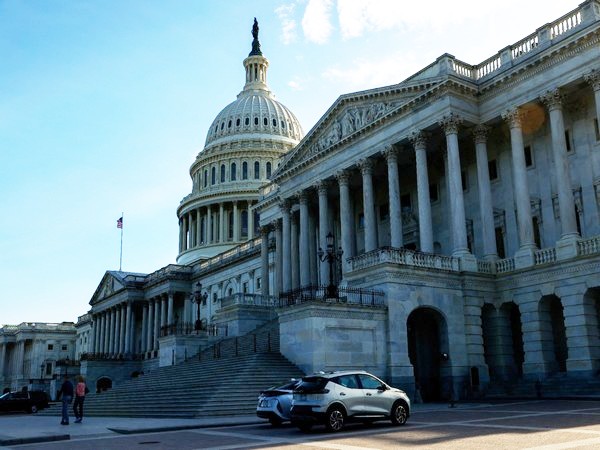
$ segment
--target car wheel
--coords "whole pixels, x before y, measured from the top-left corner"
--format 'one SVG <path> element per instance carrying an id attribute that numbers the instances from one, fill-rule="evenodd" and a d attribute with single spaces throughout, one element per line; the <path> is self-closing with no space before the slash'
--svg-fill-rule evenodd
<path id="1" fill-rule="evenodd" d="M 31 413 L 37 413 L 38 409 L 36 405 L 31 405 L 29 408 L 28 412 Z"/>
<path id="2" fill-rule="evenodd" d="M 278 418 L 274 417 L 269 419 L 270 424 L 274 427 L 278 427 L 281 426 L 282 422 L 282 420 Z"/>
<path id="3" fill-rule="evenodd" d="M 345 421 L 345 414 L 343 410 L 338 406 L 334 406 L 328 410 L 326 418 L 326 426 L 329 431 L 336 432 L 340 431 L 343 429 Z"/>
<path id="4" fill-rule="evenodd" d="M 397 425 L 404 425 L 408 418 L 408 413 L 406 405 L 398 401 L 392 408 L 391 415 L 391 420 L 392 424 Z"/>
<path id="5" fill-rule="evenodd" d="M 300 424 L 299 426 L 298 424 L 298 429 L 304 432 L 308 432 L 312 429 L 312 425 L 310 424 Z"/>

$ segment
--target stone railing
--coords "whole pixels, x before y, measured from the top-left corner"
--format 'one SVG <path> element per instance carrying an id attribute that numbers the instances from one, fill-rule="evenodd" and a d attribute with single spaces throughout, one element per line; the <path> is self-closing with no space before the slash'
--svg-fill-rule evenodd
<path id="1" fill-rule="evenodd" d="M 600 236 L 596 236 L 588 239 L 577 241 L 577 251 L 578 255 L 584 256 L 597 253 L 600 253 Z"/>
<path id="2" fill-rule="evenodd" d="M 454 271 L 459 271 L 459 259 L 449 256 L 419 252 L 405 249 L 399 249 L 388 247 L 384 247 L 349 259 L 352 270 L 357 270 L 384 263 L 391 263 L 426 268 L 433 268 Z"/>
<path id="3" fill-rule="evenodd" d="M 241 293 L 237 293 L 232 295 L 221 298 L 221 308 L 229 306 L 238 305 L 242 305 L 262 307 L 272 307 L 277 305 L 277 299 L 272 296 L 267 296 L 260 294 Z"/>
<path id="4" fill-rule="evenodd" d="M 263 238 L 259 237 L 248 241 L 233 248 L 214 257 L 200 263 L 198 267 L 203 270 L 211 268 L 233 260 L 246 255 L 254 251 L 260 251 L 262 239 Z"/>
<path id="5" fill-rule="evenodd" d="M 478 80 L 500 71 L 503 67 L 510 67 L 524 58 L 535 54 L 551 45 L 557 40 L 562 39 L 583 26 L 600 20 L 600 0 L 587 0 L 577 8 L 554 21 L 541 27 L 535 32 L 502 50 L 496 54 L 476 65 L 470 65 L 456 59 L 448 54 L 452 61 L 449 65 L 449 70 L 459 76 L 474 80 Z"/>
<path id="6" fill-rule="evenodd" d="M 384 294 L 382 291 L 362 288 L 340 287 L 335 288 L 336 296 L 327 296 L 330 291 L 329 286 L 306 286 L 304 287 L 281 293 L 279 296 L 278 306 L 282 308 L 310 302 L 327 304 L 336 303 L 374 307 L 385 307 Z"/>
<path id="7" fill-rule="evenodd" d="M 150 283 L 168 278 L 179 277 L 187 277 L 192 271 L 191 267 L 182 265 L 170 264 L 146 276 L 144 279 L 147 283 Z"/>
<path id="8" fill-rule="evenodd" d="M 534 253 L 535 261 L 535 265 L 538 265 L 556 262 L 556 249 L 554 247 L 538 250 Z"/>

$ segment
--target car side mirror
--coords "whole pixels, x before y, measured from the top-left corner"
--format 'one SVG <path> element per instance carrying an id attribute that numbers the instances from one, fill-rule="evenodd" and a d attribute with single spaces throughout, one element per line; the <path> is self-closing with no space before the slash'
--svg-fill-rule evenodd
<path id="1" fill-rule="evenodd" d="M 389 388 L 384 384 L 383 384 L 379 386 L 378 390 L 381 391 L 385 391 Z"/>

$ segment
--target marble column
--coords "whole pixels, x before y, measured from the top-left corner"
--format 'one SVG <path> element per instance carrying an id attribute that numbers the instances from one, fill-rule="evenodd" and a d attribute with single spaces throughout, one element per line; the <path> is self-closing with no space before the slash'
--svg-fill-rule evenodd
<path id="1" fill-rule="evenodd" d="M 352 241 L 354 238 L 352 220 L 349 179 L 350 181 L 350 172 L 347 170 L 341 170 L 335 174 L 339 187 L 340 215 L 341 237 L 341 247 L 343 252 L 342 257 L 342 278 L 350 271 L 350 265 L 347 258 L 354 257 Z"/>
<path id="2" fill-rule="evenodd" d="M 206 244 L 211 244 L 212 242 L 212 235 L 213 237 L 212 228 L 212 215 L 211 206 L 209 205 L 207 206 L 206 227 L 205 226 L 206 230 L 205 229 L 206 235 L 206 241 L 205 239 Z"/>
<path id="3" fill-rule="evenodd" d="M 154 298 L 154 331 L 152 347 L 153 350 L 158 350 L 158 340 L 160 336 L 160 324 L 161 310 L 160 297 L 156 297 L 158 298 Z"/>
<path id="4" fill-rule="evenodd" d="M 115 308 L 115 331 L 114 348 L 113 353 L 117 354 L 121 353 L 120 344 L 120 334 L 121 312 L 121 308 L 117 305 Z"/>
<path id="5" fill-rule="evenodd" d="M 183 252 L 183 220 L 181 217 L 179 220 L 179 251 L 180 253 Z"/>
<path id="6" fill-rule="evenodd" d="M 495 227 L 493 213 L 491 186 L 489 174 L 489 163 L 487 153 L 487 138 L 489 131 L 489 127 L 481 124 L 475 127 L 473 131 L 476 152 L 476 156 L 479 202 L 482 228 L 482 236 L 484 259 L 492 261 L 498 258 L 495 236 Z"/>
<path id="7" fill-rule="evenodd" d="M 238 209 L 238 205 L 237 201 L 233 201 L 233 241 L 237 243 L 240 239 L 239 213 Z"/>
<path id="8" fill-rule="evenodd" d="M 92 351 L 92 353 L 99 353 L 100 335 L 100 330 L 101 318 L 100 314 L 96 313 L 94 316 L 93 328 L 95 337 L 94 340 L 94 345 Z"/>
<path id="9" fill-rule="evenodd" d="M 125 335 L 125 353 L 132 353 L 132 306 L 131 302 L 127 302 L 126 316 Z"/>
<path id="10" fill-rule="evenodd" d="M 275 256 L 275 290 L 274 295 L 279 296 L 283 289 L 283 285 L 282 268 L 283 267 L 282 230 L 281 222 L 277 219 L 274 223 L 275 237 L 275 245 L 276 249 Z"/>
<path id="11" fill-rule="evenodd" d="M 584 75 L 584 79 L 591 85 L 594 91 L 596 112 L 596 120 L 598 121 L 598 125 L 600 128 L 600 69 L 594 69 L 586 75 Z"/>
<path id="12" fill-rule="evenodd" d="M 514 184 L 515 200 L 517 211 L 518 231 L 520 247 L 519 252 L 523 254 L 530 254 L 528 263 L 533 264 L 533 258 L 532 253 L 535 248 L 529 190 L 527 180 L 527 172 L 525 160 L 522 130 L 522 112 L 516 107 L 505 112 L 502 116 L 508 123 L 510 129 L 513 179 Z"/>
<path id="13" fill-rule="evenodd" d="M 247 216 L 248 220 L 247 224 L 248 230 L 248 238 L 249 240 L 254 239 L 254 226 L 255 228 L 254 219 L 254 211 L 251 209 L 252 205 L 252 201 L 248 201 L 247 210 Z"/>
<path id="14" fill-rule="evenodd" d="M 384 149 L 382 153 L 387 162 L 388 184 L 389 209 L 391 246 L 395 248 L 403 248 L 403 237 L 399 179 L 398 162 L 398 156 L 397 151 L 394 146 L 390 145 Z"/>
<path id="15" fill-rule="evenodd" d="M 260 232 L 261 230 L 261 292 L 263 296 L 267 297 L 270 295 L 269 276 L 269 264 L 268 245 L 269 227 L 261 227 Z"/>
<path id="16" fill-rule="evenodd" d="M 299 250 L 299 260 L 300 282 L 300 287 L 304 287 L 311 284 L 310 278 L 309 249 L 309 220 L 308 199 L 308 195 L 306 191 L 302 191 L 298 194 L 299 208 L 300 229 Z"/>
<path id="17" fill-rule="evenodd" d="M 317 261 L 318 263 L 316 246 L 317 238 L 317 230 L 316 219 L 313 215 L 309 215 L 309 261 L 310 284 L 314 286 L 318 285 L 318 270 Z"/>
<path id="18" fill-rule="evenodd" d="M 143 311 L 142 313 L 142 317 L 141 338 L 142 336 L 141 343 L 141 347 L 140 351 L 143 353 L 147 351 L 147 345 L 146 347 L 147 339 L 147 331 L 150 327 L 148 326 L 149 322 L 148 321 L 149 317 L 148 310 L 148 306 L 149 305 L 145 304 L 141 306 Z"/>
<path id="19" fill-rule="evenodd" d="M 173 325 L 174 321 L 173 315 L 174 301 L 174 293 L 169 291 L 168 296 L 168 300 L 167 321 L 167 325 Z"/>
<path id="20" fill-rule="evenodd" d="M 225 242 L 225 225 L 224 214 L 225 216 L 224 209 L 224 203 L 220 203 L 219 206 L 219 233 L 218 231 L 219 237 L 218 242 L 223 243 Z"/>
<path id="21" fill-rule="evenodd" d="M 4 377 L 5 372 L 6 348 L 6 343 L 0 343 L 0 377 Z"/>
<path id="22" fill-rule="evenodd" d="M 120 329 L 120 349 L 119 353 L 125 354 L 126 350 L 126 339 L 125 341 L 126 335 L 126 304 L 121 303 L 118 307 L 121 312 Z"/>
<path id="23" fill-rule="evenodd" d="M 282 269 L 281 276 L 283 293 L 291 290 L 291 235 L 290 212 L 290 204 L 285 200 L 280 202 L 279 206 L 282 217 L 282 244 L 281 248 L 282 254 Z"/>
<path id="24" fill-rule="evenodd" d="M 112 355 L 116 354 L 115 353 L 115 346 L 116 324 L 116 311 L 114 307 L 110 309 L 109 335 L 109 340 L 110 338 L 109 345 L 109 353 Z"/>
<path id="25" fill-rule="evenodd" d="M 328 206 L 328 183 L 325 181 L 321 181 L 317 183 L 319 214 L 319 248 L 325 251 L 327 248 L 327 234 L 331 232 L 328 220 L 329 207 Z M 329 266 L 327 263 L 321 262 L 319 272 L 320 285 L 324 286 L 328 283 L 329 275 Z"/>
<path id="26" fill-rule="evenodd" d="M 101 314 L 100 336 L 99 349 L 99 353 L 103 354 L 106 353 L 105 342 L 106 344 L 106 311 L 103 311 L 99 314 Z"/>
<path id="27" fill-rule="evenodd" d="M 358 161 L 358 165 L 361 171 L 363 188 L 362 190 L 363 194 L 364 233 L 365 252 L 368 252 L 377 249 L 378 243 L 377 234 L 377 225 L 375 211 L 375 205 L 372 179 L 373 161 L 367 158 Z"/>
<path id="28" fill-rule="evenodd" d="M 201 216 L 201 211 L 199 207 L 197 210 L 196 208 L 196 246 L 200 246 L 202 242 L 202 237 Z"/>
<path id="29" fill-rule="evenodd" d="M 577 229 L 576 214 L 569 170 L 569 165 L 566 146 L 564 121 L 562 109 L 562 97 L 558 88 L 541 96 L 541 99 L 548 109 L 549 113 L 553 155 L 558 194 L 561 228 L 561 239 L 565 239 L 570 240 L 579 236 Z"/>
<path id="30" fill-rule="evenodd" d="M 195 242 L 195 231 L 192 211 L 191 210 L 188 214 L 188 219 L 189 241 L 188 248 L 192 248 L 196 245 Z"/>
<path id="31" fill-rule="evenodd" d="M 182 215 L 183 227 L 183 251 L 186 251 L 188 248 L 188 218 L 187 214 Z"/>
<path id="32" fill-rule="evenodd" d="M 161 330 L 167 323 L 167 299 L 162 295 L 160 296 L 161 308 L 161 317 L 160 322 Z"/>
<path id="33" fill-rule="evenodd" d="M 468 248 L 466 224 L 460 158 L 460 152 L 458 142 L 458 128 L 462 122 L 462 118 L 452 112 L 442 118 L 439 124 L 444 130 L 446 137 L 446 141 L 448 157 L 448 173 L 449 177 L 448 181 L 452 226 L 453 256 L 463 256 L 470 253 Z"/>
<path id="34" fill-rule="evenodd" d="M 414 131 L 409 137 L 415 151 L 416 163 L 417 190 L 418 202 L 419 229 L 420 241 L 420 251 L 429 253 L 433 253 L 433 236 L 428 172 L 427 164 L 426 143 L 426 136 L 425 132 L 419 131 Z"/>
<path id="35" fill-rule="evenodd" d="M 290 217 L 290 243 L 291 249 L 290 253 L 291 271 L 291 281 L 292 289 L 296 289 L 299 288 L 299 250 L 298 246 L 299 238 L 299 232 L 297 220 L 293 213 Z"/>

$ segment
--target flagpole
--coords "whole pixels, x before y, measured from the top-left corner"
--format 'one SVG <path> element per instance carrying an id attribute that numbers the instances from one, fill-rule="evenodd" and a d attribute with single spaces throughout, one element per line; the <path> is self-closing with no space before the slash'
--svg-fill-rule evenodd
<path id="1" fill-rule="evenodd" d="M 119 272 L 121 272 L 122 266 L 122 259 L 123 241 L 123 227 L 121 222 L 121 230 L 120 249 L 120 259 L 119 268 Z M 122 211 L 121 220 L 123 220 L 123 213 Z"/>

